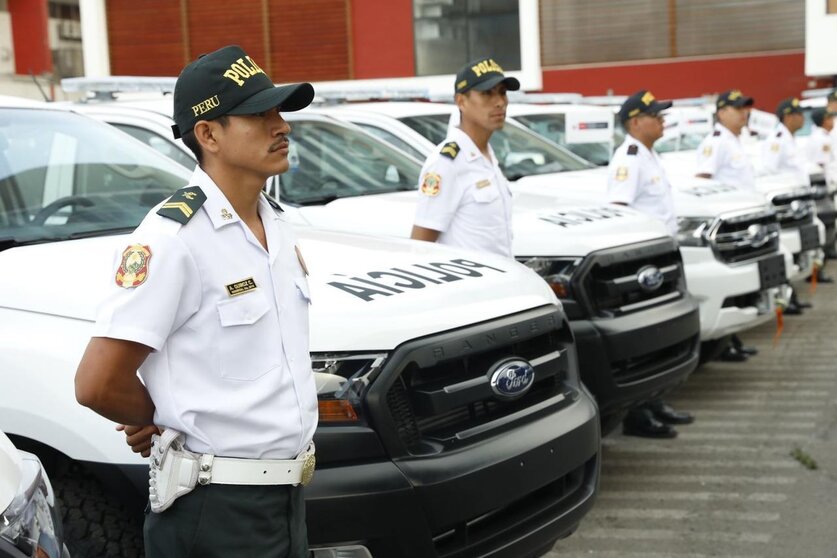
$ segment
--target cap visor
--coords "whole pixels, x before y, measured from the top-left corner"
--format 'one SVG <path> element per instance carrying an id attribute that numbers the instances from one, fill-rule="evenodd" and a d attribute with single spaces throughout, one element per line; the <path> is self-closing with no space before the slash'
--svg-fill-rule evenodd
<path id="1" fill-rule="evenodd" d="M 297 111 L 309 106 L 314 97 L 314 90 L 310 82 L 290 85 L 280 86 L 258 92 L 226 113 L 232 115 L 238 115 L 258 113 L 279 107 L 280 111 L 287 112 Z"/>
<path id="2" fill-rule="evenodd" d="M 501 75 L 497 76 L 494 76 L 484 81 L 474 85 L 471 89 L 479 91 L 486 91 L 491 89 L 500 83 L 504 83 L 508 91 L 516 91 L 520 89 L 520 83 L 515 77 L 505 77 Z"/>
<path id="3" fill-rule="evenodd" d="M 737 108 L 744 107 L 754 106 L 754 99 L 750 97 L 741 97 L 728 104 Z"/>
<path id="4" fill-rule="evenodd" d="M 657 114 L 672 107 L 672 101 L 658 101 L 654 100 L 648 108 L 644 112 L 653 114 Z"/>

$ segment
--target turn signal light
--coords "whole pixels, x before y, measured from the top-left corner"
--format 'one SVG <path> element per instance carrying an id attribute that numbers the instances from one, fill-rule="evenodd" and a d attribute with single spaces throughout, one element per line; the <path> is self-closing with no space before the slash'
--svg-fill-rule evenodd
<path id="1" fill-rule="evenodd" d="M 319 422 L 338 422 L 357 421 L 358 417 L 357 413 L 349 401 L 342 399 L 327 399 L 318 401 Z"/>

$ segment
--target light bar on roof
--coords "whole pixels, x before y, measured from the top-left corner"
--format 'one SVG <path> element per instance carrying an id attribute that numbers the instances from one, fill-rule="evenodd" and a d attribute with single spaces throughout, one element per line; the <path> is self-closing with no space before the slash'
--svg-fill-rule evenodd
<path id="1" fill-rule="evenodd" d="M 315 102 L 333 102 L 356 101 L 383 100 L 400 100 L 429 99 L 430 95 L 428 89 L 418 88 L 398 88 L 338 89 L 324 88 L 316 87 Z"/>
<path id="2" fill-rule="evenodd" d="M 583 98 L 582 94 L 574 93 L 526 93 L 518 91 L 508 92 L 508 98 L 510 102 L 521 104 L 576 104 L 581 102 Z"/>
<path id="3" fill-rule="evenodd" d="M 176 78 L 172 77 L 149 77 L 127 76 L 109 76 L 105 77 L 90 78 L 84 77 L 65 78 L 61 80 L 61 86 L 64 91 L 71 92 L 110 93 L 123 92 L 158 92 L 169 93 L 173 92 Z"/>

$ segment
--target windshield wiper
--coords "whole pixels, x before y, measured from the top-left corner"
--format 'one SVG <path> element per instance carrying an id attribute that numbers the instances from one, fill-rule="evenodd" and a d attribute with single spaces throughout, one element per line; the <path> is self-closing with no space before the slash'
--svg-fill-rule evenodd
<path id="1" fill-rule="evenodd" d="M 51 238 L 48 240 L 70 240 L 95 237 L 125 233 L 129 233 L 135 230 L 137 226 L 122 226 L 110 228 L 90 230 L 88 231 L 76 231 L 60 237 L 58 238 Z"/>

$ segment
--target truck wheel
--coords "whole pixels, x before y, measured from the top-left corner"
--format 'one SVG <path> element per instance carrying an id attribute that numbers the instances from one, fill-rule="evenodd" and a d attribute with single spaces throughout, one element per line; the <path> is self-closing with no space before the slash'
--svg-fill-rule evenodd
<path id="1" fill-rule="evenodd" d="M 65 541 L 71 555 L 89 558 L 140 558 L 144 555 L 141 517 L 132 517 L 127 510 L 108 495 L 99 481 L 74 462 L 63 473 L 53 480 L 53 485 L 56 495 L 60 501 Z"/>

